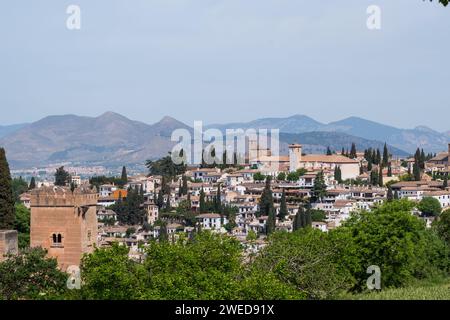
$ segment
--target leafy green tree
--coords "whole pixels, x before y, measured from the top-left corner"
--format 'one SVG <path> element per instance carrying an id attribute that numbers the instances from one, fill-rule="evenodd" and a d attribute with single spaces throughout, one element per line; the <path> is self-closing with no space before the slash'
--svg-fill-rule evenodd
<path id="1" fill-rule="evenodd" d="M 28 185 L 26 181 L 21 177 L 17 178 L 14 178 L 12 181 L 12 186 L 14 201 L 16 203 L 20 202 L 20 195 L 28 191 Z"/>
<path id="2" fill-rule="evenodd" d="M 148 297 L 158 297 L 162 299 L 178 300 L 207 299 L 234 299 L 239 293 L 239 284 L 238 280 L 241 273 L 242 252 L 239 242 L 231 237 L 223 236 L 203 231 L 194 235 L 194 241 L 179 241 L 173 244 L 167 242 L 151 243 L 147 251 L 147 258 L 144 263 L 146 274 L 145 285 Z"/>
<path id="3" fill-rule="evenodd" d="M 433 226 L 436 230 L 441 239 L 443 239 L 450 247 L 450 209 L 448 209 L 444 211 L 434 223 Z"/>
<path id="4" fill-rule="evenodd" d="M 259 172 L 257 172 L 253 175 L 253 179 L 256 181 L 264 181 L 266 178 L 266 176 Z"/>
<path id="5" fill-rule="evenodd" d="M 258 236 L 256 232 L 252 230 L 250 230 L 247 235 L 246 240 L 249 241 L 256 241 L 258 238 Z"/>
<path id="6" fill-rule="evenodd" d="M 61 299 L 65 293 L 68 275 L 58 269 L 56 258 L 46 258 L 47 251 L 39 247 L 23 250 L 17 255 L 13 255 L 0 264 L 0 300 L 4 299 L 9 300 L 25 300 L 48 299 Z"/>
<path id="7" fill-rule="evenodd" d="M 82 299 L 100 300 L 124 300 L 137 299 L 141 297 L 143 289 L 143 281 L 144 275 L 140 274 L 139 266 L 134 262 L 128 258 L 128 248 L 115 243 L 110 248 L 96 248 L 94 252 L 83 256 L 80 267 L 82 284 L 81 289 L 79 293 Z"/>
<path id="8" fill-rule="evenodd" d="M 326 218 L 326 214 L 325 211 L 317 209 L 309 209 L 308 211 L 311 217 L 311 221 L 318 222 L 325 222 Z"/>
<path id="9" fill-rule="evenodd" d="M 422 213 L 425 216 L 438 216 L 441 212 L 442 208 L 439 201 L 435 198 L 431 197 L 423 197 L 423 198 L 420 202 L 417 207 Z"/>
<path id="10" fill-rule="evenodd" d="M 279 216 L 280 221 L 284 221 L 286 217 L 288 214 L 287 204 L 286 201 L 286 195 L 284 191 L 283 191 L 281 199 L 280 208 L 278 218 Z"/>
<path id="11" fill-rule="evenodd" d="M 66 186 L 70 183 L 71 179 L 69 172 L 67 172 L 64 168 L 64 166 L 62 166 L 58 168 L 55 173 L 55 185 L 58 186 Z"/>
<path id="12" fill-rule="evenodd" d="M 289 172 L 287 176 L 286 175 L 286 180 L 290 182 L 295 182 L 299 180 L 300 176 L 298 172 L 296 171 L 292 171 L 294 172 Z"/>
<path id="13" fill-rule="evenodd" d="M 286 173 L 284 172 L 280 172 L 277 176 L 277 180 L 280 181 L 285 181 L 286 179 Z"/>
<path id="14" fill-rule="evenodd" d="M 329 236 L 327 234 L 315 229 L 309 228 L 305 228 L 292 233 L 280 232 L 274 233 L 269 239 L 269 243 L 260 253 L 255 260 L 254 267 L 259 273 L 270 277 L 274 277 L 283 283 L 288 284 L 295 287 L 300 294 L 309 299 L 324 299 L 333 297 L 338 292 L 350 288 L 353 282 L 351 275 L 346 269 L 341 268 L 337 262 L 339 257 L 339 253 L 336 249 L 335 243 L 329 240 Z"/>
<path id="15" fill-rule="evenodd" d="M 9 166 L 6 157 L 5 150 L 2 148 L 0 148 L 0 229 L 13 229 L 15 217 L 14 212 L 14 200 L 13 196 L 12 183 Z"/>
<path id="16" fill-rule="evenodd" d="M 349 268 L 357 281 L 357 288 L 365 289 L 367 277 L 366 269 L 372 265 L 379 266 L 382 271 L 381 280 L 382 287 L 397 287 L 402 286 L 417 278 L 424 278 L 440 270 L 448 269 L 448 254 L 436 238 L 426 229 L 425 224 L 420 218 L 413 216 L 411 212 L 415 204 L 404 199 L 385 203 L 370 212 L 363 211 L 353 215 L 339 231 L 347 234 L 347 243 L 351 243 L 353 248 L 350 252 L 352 259 L 357 259 L 358 263 L 352 263 L 353 267 Z"/>
<path id="17" fill-rule="evenodd" d="M 23 249 L 29 247 L 30 241 L 30 211 L 22 204 L 15 204 L 15 218 L 14 229 L 18 231 L 18 244 L 20 249 Z"/>

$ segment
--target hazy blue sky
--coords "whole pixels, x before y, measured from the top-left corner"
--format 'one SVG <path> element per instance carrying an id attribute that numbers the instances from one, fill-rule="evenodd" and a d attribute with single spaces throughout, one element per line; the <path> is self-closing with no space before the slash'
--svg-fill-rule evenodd
<path id="1" fill-rule="evenodd" d="M 180 0 L 7 0 L 0 7 L 0 125 L 33 121 L 50 114 L 98 115 L 108 110 L 119 112 L 133 119 L 154 123 L 167 114 L 192 125 L 192 120 L 202 120 L 208 123 L 250 120 L 261 117 L 305 114 L 324 122 L 337 120 L 349 116 L 359 116 L 402 127 L 412 127 L 421 124 L 443 131 L 450 130 L 450 60 L 450 8 L 420 0 Z M 81 7 L 82 26 L 78 32 L 66 29 L 66 7 L 74 3 Z M 366 26 L 366 9 L 373 3 L 382 8 L 382 30 L 369 31 Z"/>

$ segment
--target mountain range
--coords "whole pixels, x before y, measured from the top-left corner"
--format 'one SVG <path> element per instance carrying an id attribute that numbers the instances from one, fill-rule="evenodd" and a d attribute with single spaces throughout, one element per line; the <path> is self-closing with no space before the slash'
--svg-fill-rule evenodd
<path id="1" fill-rule="evenodd" d="M 450 131 L 441 133 L 424 126 L 419 126 L 413 129 L 401 129 L 357 117 L 350 117 L 339 121 L 333 122 L 327 124 L 319 122 L 305 115 L 295 115 L 287 118 L 265 118 L 243 123 L 216 124 L 210 126 L 218 129 L 231 128 L 252 128 L 256 129 L 263 128 L 279 128 L 280 132 L 287 133 L 297 134 L 309 132 L 337 132 L 359 137 L 370 140 L 375 140 L 388 143 L 392 146 L 413 154 L 418 147 L 423 148 L 428 152 L 439 152 L 447 149 L 447 145 L 450 139 Z"/>
<path id="2" fill-rule="evenodd" d="M 170 140 L 171 134 L 175 129 L 183 128 L 193 132 L 191 127 L 171 117 L 166 117 L 151 125 L 142 122 L 131 120 L 117 113 L 107 112 L 97 117 L 90 117 L 71 115 L 49 116 L 33 123 L 13 126 L 0 127 L 0 146 L 5 147 L 10 164 L 14 168 L 23 168 L 44 166 L 50 164 L 69 162 L 73 165 L 93 165 L 116 166 L 126 164 L 141 164 L 148 159 L 155 159 L 167 154 L 175 143 Z M 280 144 L 282 153 L 286 153 L 288 144 L 293 142 L 302 143 L 306 152 L 324 152 L 327 147 L 340 151 L 343 147 L 348 149 L 354 141 L 360 150 L 371 147 L 381 149 L 386 141 L 391 153 L 398 156 L 406 156 L 414 152 L 418 146 L 423 148 L 428 152 L 446 151 L 450 133 L 440 133 L 425 127 L 418 127 L 414 129 L 401 129 L 354 117 L 335 122 L 324 124 L 303 115 L 295 115 L 287 118 L 266 118 L 244 123 L 221 124 L 207 126 L 223 130 L 240 128 L 244 129 L 253 128 L 280 129 Z"/>

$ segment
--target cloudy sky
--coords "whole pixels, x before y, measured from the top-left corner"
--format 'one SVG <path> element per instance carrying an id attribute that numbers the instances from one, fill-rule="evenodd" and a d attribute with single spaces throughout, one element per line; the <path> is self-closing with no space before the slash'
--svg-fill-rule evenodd
<path id="1" fill-rule="evenodd" d="M 358 116 L 402 127 L 425 125 L 441 131 L 450 130 L 450 62 L 448 58 L 450 46 L 450 8 L 420 0 L 201 0 L 10 0 L 2 2 L 0 13 L 0 125 L 34 121 L 51 114 L 72 114 L 96 116 L 108 110 L 119 112 L 133 119 L 154 123 L 167 114 L 192 125 L 193 120 L 202 120 L 207 123 L 241 121 L 264 117 L 305 114 L 325 123 L 351 116 Z M 66 29 L 67 7 L 73 3 L 81 8 L 81 30 Z M 381 7 L 381 30 L 369 30 L 366 25 L 368 6 L 373 4 Z"/>

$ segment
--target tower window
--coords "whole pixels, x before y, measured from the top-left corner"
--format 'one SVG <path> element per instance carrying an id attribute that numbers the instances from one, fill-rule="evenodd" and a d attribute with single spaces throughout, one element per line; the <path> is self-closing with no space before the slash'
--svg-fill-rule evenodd
<path id="1" fill-rule="evenodd" d="M 62 235 L 59 233 L 56 233 L 52 234 L 52 246 L 57 247 L 61 247 L 62 245 Z"/>

